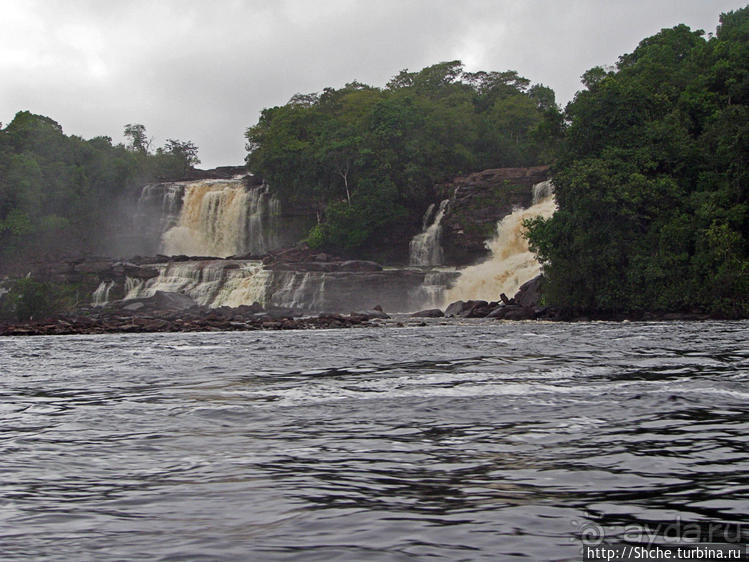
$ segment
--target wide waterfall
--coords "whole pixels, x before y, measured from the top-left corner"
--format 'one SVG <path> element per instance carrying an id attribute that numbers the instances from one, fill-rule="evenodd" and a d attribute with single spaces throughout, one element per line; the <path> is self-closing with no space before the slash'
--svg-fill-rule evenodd
<path id="1" fill-rule="evenodd" d="M 291 308 L 307 312 L 346 312 L 370 309 L 378 303 L 387 310 L 403 312 L 435 307 L 441 302 L 442 292 L 454 280 L 455 272 L 405 270 L 396 268 L 362 272 L 350 271 L 313 271 L 265 269 L 259 260 L 220 260 L 216 259 L 165 263 L 151 265 L 159 271 L 159 275 L 146 281 L 127 277 L 124 288 L 125 299 L 148 297 L 159 291 L 181 293 L 190 296 L 198 304 L 212 307 L 250 305 L 255 302 L 265 306 Z"/>
<path id="2" fill-rule="evenodd" d="M 527 241 L 523 235 L 524 229 L 523 224 L 524 220 L 540 216 L 547 218 L 552 216 L 556 210 L 552 181 L 544 181 L 533 186 L 534 201 L 532 206 L 526 209 L 519 209 L 499 221 L 495 237 L 487 243 L 491 256 L 486 262 L 462 269 L 455 285 L 444 293 L 443 304 L 461 300 L 477 300 L 497 301 L 502 292 L 512 297 L 522 284 L 540 274 L 540 265 L 528 247 Z"/>
<path id="3" fill-rule="evenodd" d="M 434 210 L 434 203 L 429 206 L 424 216 L 422 223 L 422 232 L 414 236 L 409 245 L 409 261 L 410 265 L 419 266 L 436 266 L 444 264 L 443 250 L 440 243 L 441 230 L 441 223 L 446 211 L 450 199 L 446 199 L 441 202 L 433 220 L 430 222 L 431 215 Z"/>
<path id="4" fill-rule="evenodd" d="M 169 255 L 185 254 L 223 257 L 249 253 L 259 255 L 277 247 L 273 222 L 279 214 L 279 202 L 268 193 L 267 185 L 247 189 L 242 179 L 226 180 L 204 180 L 185 183 L 184 193 L 181 208 L 177 222 L 163 233 L 160 252 Z"/>
<path id="5" fill-rule="evenodd" d="M 154 295 L 156 291 L 176 292 L 188 295 L 199 304 L 211 307 L 228 306 L 236 306 L 258 302 L 266 305 L 267 297 L 267 280 L 269 272 L 264 270 L 260 261 L 211 260 L 180 262 L 155 265 L 159 272 L 158 277 L 145 281 L 127 278 L 125 287 L 126 299 L 146 297 Z"/>

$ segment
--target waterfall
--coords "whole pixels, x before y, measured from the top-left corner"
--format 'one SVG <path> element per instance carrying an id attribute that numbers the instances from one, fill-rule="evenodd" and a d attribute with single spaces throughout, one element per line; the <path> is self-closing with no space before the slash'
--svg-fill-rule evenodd
<path id="1" fill-rule="evenodd" d="M 429 206 L 424 216 L 422 223 L 422 232 L 414 236 L 409 245 L 409 261 L 410 265 L 419 266 L 433 266 L 442 265 L 444 260 L 443 251 L 440 243 L 441 229 L 441 223 L 446 211 L 450 199 L 446 199 L 441 202 L 432 222 L 428 223 L 434 209 L 434 203 Z"/>
<path id="2" fill-rule="evenodd" d="M 413 304 L 412 308 L 415 310 L 434 308 L 440 308 L 444 300 L 445 293 L 455 280 L 458 273 L 451 269 L 433 269 L 426 272 L 422 283 L 410 296 L 410 300 Z"/>
<path id="3" fill-rule="evenodd" d="M 443 291 L 452 284 L 458 274 L 453 270 L 423 270 L 392 268 L 369 272 L 347 271 L 298 271 L 264 269 L 260 260 L 216 259 L 151 264 L 160 274 L 146 281 L 133 278 L 125 278 L 125 300 L 152 296 L 158 291 L 186 294 L 200 305 L 211 307 L 250 305 L 257 302 L 266 307 L 283 307 L 309 312 L 347 312 L 370 309 L 380 303 L 388 312 L 406 312 L 439 306 Z"/>
<path id="4" fill-rule="evenodd" d="M 158 224 L 159 232 L 163 232 L 175 225 L 179 219 L 179 215 L 185 188 L 185 182 L 169 182 L 171 183 L 152 184 L 148 184 L 143 187 L 137 204 L 142 223 L 153 219 L 148 211 L 152 209 L 158 212 Z M 148 226 L 141 223 L 139 226 Z"/>
<path id="5" fill-rule="evenodd" d="M 528 248 L 527 240 L 523 236 L 523 221 L 538 216 L 547 218 L 552 216 L 556 209 L 551 181 L 544 181 L 533 186 L 534 204 L 529 208 L 516 210 L 499 221 L 495 237 L 487 245 L 492 254 L 487 261 L 461 270 L 460 275 L 454 287 L 445 292 L 443 305 L 459 300 L 477 300 L 498 301 L 501 292 L 512 297 L 523 283 L 537 276 L 540 272 L 540 265 Z"/>
<path id="6" fill-rule="evenodd" d="M 532 204 L 535 205 L 540 203 L 544 200 L 549 198 L 553 196 L 554 192 L 554 188 L 553 184 L 551 180 L 546 180 L 533 185 L 532 188 Z"/>
<path id="7" fill-rule="evenodd" d="M 182 262 L 156 265 L 160 275 L 145 282 L 134 282 L 126 286 L 127 299 L 153 296 L 156 291 L 186 293 L 199 304 L 212 307 L 227 306 L 236 306 L 258 302 L 265 305 L 269 271 L 262 270 L 262 263 L 258 261 L 206 260 L 202 261 Z"/>
<path id="8" fill-rule="evenodd" d="M 110 290 L 114 287 L 115 283 L 114 281 L 102 281 L 94 292 L 92 298 L 92 305 L 99 307 L 104 306 L 109 303 Z"/>
<path id="9" fill-rule="evenodd" d="M 125 286 L 124 290 L 125 294 L 125 299 L 136 298 L 139 294 L 145 283 L 144 280 L 136 278 L 132 278 L 128 276 L 125 280 Z"/>
<path id="10" fill-rule="evenodd" d="M 246 253 L 263 254 L 277 246 L 274 221 L 279 213 L 279 202 L 271 196 L 266 185 L 247 189 L 241 179 L 227 180 L 206 180 L 186 182 L 181 209 L 177 222 L 162 234 L 161 252 L 170 255 L 182 254 L 224 257 Z"/>

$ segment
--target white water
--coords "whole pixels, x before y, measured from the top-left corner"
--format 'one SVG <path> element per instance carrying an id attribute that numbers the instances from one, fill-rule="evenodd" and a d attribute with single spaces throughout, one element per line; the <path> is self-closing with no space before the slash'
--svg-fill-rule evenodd
<path id="1" fill-rule="evenodd" d="M 114 287 L 115 283 L 114 281 L 102 281 L 94 292 L 92 296 L 92 306 L 104 306 L 109 303 L 110 290 Z"/>
<path id="2" fill-rule="evenodd" d="M 269 272 L 262 269 L 262 263 L 257 261 L 210 260 L 212 261 L 181 262 L 157 265 L 160 275 L 145 282 L 127 284 L 127 299 L 153 296 L 156 291 L 175 292 L 188 295 L 199 304 L 212 307 L 227 306 L 235 307 L 256 302 L 266 304 Z"/>
<path id="3" fill-rule="evenodd" d="M 419 266 L 436 266 L 444 264 L 444 257 L 443 250 L 440 244 L 440 238 L 442 230 L 441 223 L 446 211 L 450 199 L 446 199 L 441 202 L 433 221 L 429 225 L 429 220 L 434 208 L 434 203 L 429 206 L 423 218 L 422 232 L 414 236 L 409 245 L 409 261 L 410 265 Z"/>
<path id="4" fill-rule="evenodd" d="M 269 194 L 266 185 L 247 190 L 242 179 L 226 180 L 204 180 L 186 183 L 182 205 L 177 223 L 162 234 L 161 252 L 168 255 L 182 254 L 224 257 L 247 253 L 262 254 L 275 247 L 275 220 L 279 213 L 279 202 Z"/>
<path id="5" fill-rule="evenodd" d="M 499 221 L 495 237 L 487 245 L 492 254 L 488 260 L 480 264 L 463 269 L 454 287 L 444 292 L 443 306 L 458 300 L 477 300 L 498 301 L 501 293 L 512 297 L 521 285 L 537 276 L 540 272 L 540 265 L 528 248 L 527 240 L 523 236 L 523 221 L 538 216 L 547 218 L 552 216 L 556 210 L 556 204 L 553 195 L 553 186 L 549 180 L 533 186 L 534 201 L 532 206 L 527 209 L 519 209 Z"/>

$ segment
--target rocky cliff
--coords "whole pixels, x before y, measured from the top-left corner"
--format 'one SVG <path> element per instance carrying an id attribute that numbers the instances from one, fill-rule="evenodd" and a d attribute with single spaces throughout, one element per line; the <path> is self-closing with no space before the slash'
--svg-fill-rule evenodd
<path id="1" fill-rule="evenodd" d="M 466 265 L 474 263 L 488 256 L 489 252 L 484 243 L 495 234 L 497 222 L 519 207 L 526 208 L 532 204 L 532 186 L 548 179 L 550 175 L 548 165 L 528 168 L 511 168 L 489 169 L 454 179 L 450 182 L 437 186 L 436 191 L 443 199 L 450 198 L 442 224 L 441 242 L 444 254 L 444 263 L 452 265 Z"/>

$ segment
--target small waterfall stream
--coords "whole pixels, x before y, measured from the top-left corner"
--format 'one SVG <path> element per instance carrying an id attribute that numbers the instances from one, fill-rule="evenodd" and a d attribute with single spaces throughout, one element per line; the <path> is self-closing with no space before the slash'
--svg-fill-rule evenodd
<path id="1" fill-rule="evenodd" d="M 415 266 L 438 266 L 444 264 L 444 259 L 443 250 L 440 244 L 440 238 L 442 230 L 441 225 L 449 203 L 449 199 L 446 199 L 441 202 L 432 222 L 428 223 L 434 209 L 434 203 L 429 206 L 423 218 L 422 232 L 414 236 L 409 245 L 409 264 Z"/>
<path id="2" fill-rule="evenodd" d="M 115 281 L 102 281 L 94 292 L 92 296 L 92 306 L 96 306 L 99 307 L 107 305 L 110 299 L 110 293 L 112 289 L 115 285 Z"/>

